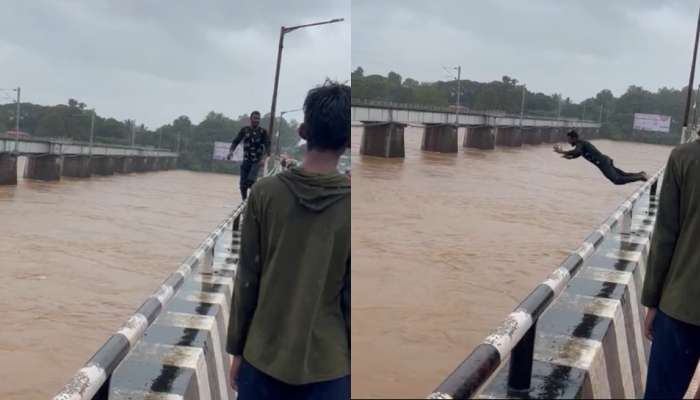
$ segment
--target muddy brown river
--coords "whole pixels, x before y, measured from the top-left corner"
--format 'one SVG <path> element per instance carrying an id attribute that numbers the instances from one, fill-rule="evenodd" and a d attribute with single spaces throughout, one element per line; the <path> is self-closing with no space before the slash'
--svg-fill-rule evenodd
<path id="1" fill-rule="evenodd" d="M 226 216 L 238 202 L 237 177 L 227 175 L 174 171 L 63 180 L 51 183 L 23 180 L 16 186 L 0 186 L 0 309 L 2 313 L 2 327 L 0 331 L 0 400 L 46 399 L 55 394 L 63 385 L 160 284 Z"/>
<path id="2" fill-rule="evenodd" d="M 581 158 L 567 162 L 552 152 L 551 145 L 529 146 L 513 149 L 501 148 L 491 151 L 461 149 L 454 156 L 420 152 L 421 130 L 413 128 L 406 129 L 406 158 L 392 160 L 359 156 L 360 128 L 353 128 L 353 181 L 352 224 L 353 273 L 352 314 L 352 397 L 426 397 L 508 313 L 606 218 L 641 184 L 615 186 L 608 182 L 593 165 Z M 624 170 L 656 172 L 665 162 L 671 147 L 598 140 L 594 144 L 614 159 L 617 166 Z"/>

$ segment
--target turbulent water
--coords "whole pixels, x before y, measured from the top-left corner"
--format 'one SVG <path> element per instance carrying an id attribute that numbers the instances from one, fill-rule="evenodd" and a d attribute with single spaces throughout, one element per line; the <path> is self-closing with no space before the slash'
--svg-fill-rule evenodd
<path id="1" fill-rule="evenodd" d="M 352 224 L 353 271 L 352 316 L 352 397 L 425 397 L 456 367 L 481 340 L 601 222 L 640 184 L 615 186 L 608 182 L 596 168 L 583 159 L 564 160 L 552 152 L 551 145 L 529 146 L 513 149 L 501 148 L 491 151 L 460 149 L 459 154 L 445 155 L 420 152 L 420 129 L 406 129 L 406 158 L 393 160 L 358 156 L 361 130 L 353 128 L 353 183 Z M 652 173 L 662 167 L 670 151 L 670 147 L 600 140 L 593 143 L 602 151 L 612 157 L 619 168 L 633 172 L 644 169 Z"/>
<path id="2" fill-rule="evenodd" d="M 0 186 L 0 308 L 3 320 L 0 332 L 0 400 L 49 398 L 59 389 L 160 284 L 226 216 L 238 202 L 237 177 L 181 171 L 160 172 L 85 179 L 66 179 L 51 183 L 23 180 L 16 186 Z"/>

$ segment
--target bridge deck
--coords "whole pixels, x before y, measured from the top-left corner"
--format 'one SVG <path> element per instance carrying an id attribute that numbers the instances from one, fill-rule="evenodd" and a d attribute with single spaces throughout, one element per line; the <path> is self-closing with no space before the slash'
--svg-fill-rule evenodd
<path id="1" fill-rule="evenodd" d="M 0 153 L 18 153 L 24 155 L 42 154 L 61 155 L 80 155 L 117 156 L 168 157 L 177 157 L 179 154 L 163 149 L 125 146 L 104 144 L 100 143 L 90 146 L 89 143 L 75 142 L 64 142 L 52 140 L 26 139 L 20 139 L 16 143 L 14 139 L 6 138 L 0 138 Z"/>

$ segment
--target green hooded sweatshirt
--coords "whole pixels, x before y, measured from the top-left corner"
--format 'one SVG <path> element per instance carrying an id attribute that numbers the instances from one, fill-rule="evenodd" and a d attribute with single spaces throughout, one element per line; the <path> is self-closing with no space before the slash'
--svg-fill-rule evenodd
<path id="1" fill-rule="evenodd" d="M 285 383 L 297 385 L 337 379 L 350 374 L 350 186 L 347 177 L 339 174 L 313 174 L 296 167 L 275 176 L 262 179 L 252 187 L 242 225 L 242 237 L 240 259 L 236 277 L 227 340 L 227 350 L 231 355 L 241 356 L 257 369 Z"/>
<path id="2" fill-rule="evenodd" d="M 697 241 L 700 236 L 700 142 L 695 141 L 677 147 L 671 152 L 661 185 L 656 222 L 651 242 L 641 300 L 642 304 L 648 307 L 658 307 L 666 314 L 678 320 L 695 325 L 700 326 L 700 246 Z"/>

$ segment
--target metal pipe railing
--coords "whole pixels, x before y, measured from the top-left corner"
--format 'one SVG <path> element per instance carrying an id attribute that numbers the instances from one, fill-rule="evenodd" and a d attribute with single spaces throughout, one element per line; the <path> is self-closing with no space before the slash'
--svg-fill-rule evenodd
<path id="1" fill-rule="evenodd" d="M 518 392 L 526 391 L 530 388 L 537 323 L 540 316 L 563 290 L 587 258 L 592 255 L 608 233 L 623 219 L 631 214 L 633 206 L 643 193 L 648 190 L 652 196 L 656 194 L 658 180 L 664 170 L 660 170 L 630 196 L 593 232 L 587 237 L 582 246 L 566 258 L 562 264 L 544 281 L 535 288 L 509 315 L 503 323 L 480 344 L 474 350 L 434 391 L 428 398 L 436 399 L 471 398 L 493 374 L 507 357 L 512 357 L 508 377 L 508 386 L 511 391 Z"/>

